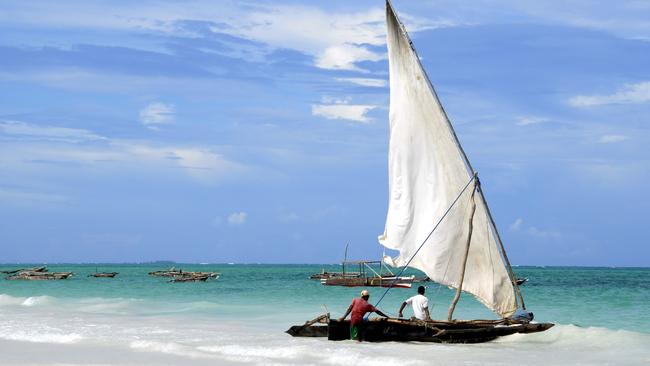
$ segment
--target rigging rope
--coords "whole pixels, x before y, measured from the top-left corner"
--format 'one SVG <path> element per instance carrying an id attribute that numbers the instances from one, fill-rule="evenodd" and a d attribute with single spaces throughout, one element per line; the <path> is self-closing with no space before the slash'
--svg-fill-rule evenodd
<path id="1" fill-rule="evenodd" d="M 477 173 L 475 172 L 471 178 L 454 200 L 449 207 L 438 221 L 434 227 L 423 241 L 415 252 L 395 277 L 395 278 L 384 292 L 375 305 L 375 307 L 379 307 L 378 306 L 386 295 L 393 287 L 399 279 L 399 277 L 405 270 L 418 253 L 426 243 L 427 241 L 435 231 L 447 215 L 455 205 L 462 195 L 473 181 L 478 181 Z M 368 313 L 365 317 L 367 319 L 369 315 Z"/>

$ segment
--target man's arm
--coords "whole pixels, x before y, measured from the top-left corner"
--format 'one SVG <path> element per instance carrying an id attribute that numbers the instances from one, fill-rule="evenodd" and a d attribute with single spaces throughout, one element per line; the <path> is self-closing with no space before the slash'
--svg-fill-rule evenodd
<path id="1" fill-rule="evenodd" d="M 389 318 L 389 316 L 385 314 L 378 309 L 375 308 L 374 312 L 381 316 L 388 318 Z"/>
<path id="2" fill-rule="evenodd" d="M 401 319 L 403 316 L 403 311 L 404 309 L 407 305 L 406 301 L 405 303 L 404 301 L 401 305 L 400 309 L 399 310 L 398 315 Z"/>
<path id="3" fill-rule="evenodd" d="M 351 304 L 346 311 L 343 317 L 339 318 L 338 321 L 340 322 L 344 321 L 345 318 L 351 313 L 352 309 L 352 304 Z"/>

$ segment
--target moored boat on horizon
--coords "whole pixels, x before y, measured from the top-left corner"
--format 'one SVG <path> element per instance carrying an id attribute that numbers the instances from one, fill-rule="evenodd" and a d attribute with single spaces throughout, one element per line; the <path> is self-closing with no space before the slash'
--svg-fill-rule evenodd
<path id="1" fill-rule="evenodd" d="M 88 275 L 89 277 L 104 278 L 114 278 L 117 274 L 118 276 L 119 272 L 98 272 Z"/>

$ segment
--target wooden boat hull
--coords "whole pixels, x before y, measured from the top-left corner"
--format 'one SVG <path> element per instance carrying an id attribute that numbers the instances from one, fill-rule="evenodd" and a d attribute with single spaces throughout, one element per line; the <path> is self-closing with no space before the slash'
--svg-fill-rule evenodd
<path id="1" fill-rule="evenodd" d="M 321 285 L 334 286 L 359 287 L 388 287 L 411 288 L 415 278 L 408 277 L 400 278 L 396 283 L 394 277 L 370 277 L 366 278 L 332 277 L 321 279 Z"/>
<path id="2" fill-rule="evenodd" d="M 152 276 L 161 277 L 170 277 L 174 279 L 174 280 L 179 279 L 186 281 L 175 281 L 175 282 L 198 281 L 196 280 L 203 281 L 202 277 L 209 278 L 218 279 L 221 273 L 215 272 L 200 272 L 176 270 L 165 270 L 161 271 L 155 271 L 147 273 Z M 197 279 L 191 279 L 193 278 L 199 278 Z"/>
<path id="3" fill-rule="evenodd" d="M 202 275 L 204 276 L 192 276 L 176 277 L 169 281 L 171 282 L 206 282 L 210 276 L 206 275 Z"/>
<path id="4" fill-rule="evenodd" d="M 5 279 L 12 280 L 62 280 L 68 278 L 74 274 L 71 272 L 22 272 L 8 277 Z"/>
<path id="5" fill-rule="evenodd" d="M 344 273 L 346 274 L 339 272 L 323 272 L 325 273 L 321 273 L 310 275 L 310 279 L 319 280 L 331 278 L 357 278 L 362 277 L 361 274 L 357 273 Z"/>
<path id="6" fill-rule="evenodd" d="M 120 274 L 117 272 L 104 272 L 100 273 L 94 273 L 88 276 L 99 278 L 113 278 L 118 274 Z"/>
<path id="7" fill-rule="evenodd" d="M 413 321 L 402 319 L 390 319 L 380 318 L 365 322 L 362 331 L 363 341 L 374 342 L 384 342 L 388 341 L 405 342 L 415 341 L 420 342 L 447 343 L 481 343 L 491 341 L 499 337 L 519 333 L 531 333 L 544 331 L 555 325 L 550 323 L 511 323 L 506 320 L 494 321 L 454 321 L 450 322 L 438 321 Z M 349 333 L 350 321 L 329 320 L 326 324 L 312 324 L 292 327 L 286 332 L 295 337 L 325 337 L 333 341 L 345 340 L 349 339 Z"/>
<path id="8" fill-rule="evenodd" d="M 24 268 L 19 269 L 4 271 L 0 271 L 0 273 L 7 274 L 14 274 L 22 272 L 47 272 L 47 268 L 44 266 L 40 266 L 42 267 Z"/>

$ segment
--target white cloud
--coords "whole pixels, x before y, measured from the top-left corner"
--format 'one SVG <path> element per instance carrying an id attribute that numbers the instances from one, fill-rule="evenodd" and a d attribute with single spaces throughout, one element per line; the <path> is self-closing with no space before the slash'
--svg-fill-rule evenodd
<path id="1" fill-rule="evenodd" d="M 175 111 L 173 105 L 159 102 L 152 102 L 142 109 L 139 114 L 142 123 L 147 126 L 154 129 L 156 125 L 167 124 L 174 122 L 174 115 Z"/>
<path id="2" fill-rule="evenodd" d="M 335 80 L 343 82 L 347 82 L 363 86 L 370 87 L 386 87 L 387 83 L 387 81 L 383 79 L 363 78 L 336 78 Z"/>
<path id="3" fill-rule="evenodd" d="M 647 81 L 634 84 L 627 84 L 622 88 L 613 94 L 609 95 L 575 96 L 569 100 L 569 104 L 575 107 L 588 107 L 612 104 L 634 104 L 650 102 L 650 82 Z"/>
<path id="4" fill-rule="evenodd" d="M 246 170 L 244 166 L 226 159 L 223 155 L 213 151 L 209 148 L 199 147 L 152 146 L 147 144 L 127 142 L 115 142 L 115 146 L 118 152 L 125 153 L 133 159 L 155 165 L 170 166 L 176 166 L 182 168 L 186 173 L 199 181 L 206 183 L 211 183 L 224 178 L 229 175 L 242 172 Z"/>
<path id="5" fill-rule="evenodd" d="M 528 125 L 537 124 L 548 122 L 550 121 L 550 119 L 541 117 L 529 116 L 523 116 L 518 118 L 518 122 L 515 124 L 519 126 L 524 126 Z"/>
<path id="6" fill-rule="evenodd" d="M 384 59 L 385 55 L 373 52 L 364 47 L 347 44 L 342 44 L 328 47 L 316 57 L 316 66 L 323 69 L 346 70 L 364 72 L 368 71 L 360 68 L 355 65 L 356 62 L 367 61 L 378 61 Z"/>
<path id="7" fill-rule="evenodd" d="M 513 231 L 518 231 L 521 227 L 523 223 L 523 219 L 521 218 L 517 218 L 510 226 L 510 230 Z"/>
<path id="8" fill-rule="evenodd" d="M 550 230 L 543 230 L 533 226 L 531 226 L 526 229 L 526 233 L 530 236 L 538 239 L 551 240 L 558 240 L 561 238 L 561 234 L 558 232 Z"/>
<path id="9" fill-rule="evenodd" d="M 629 137 L 628 136 L 620 135 L 604 135 L 599 138 L 598 143 L 602 143 L 604 144 L 621 142 L 629 139 Z"/>
<path id="10" fill-rule="evenodd" d="M 22 139 L 7 140 L 0 144 L 0 167 L 9 171 L 25 171 L 44 170 L 49 164 L 59 170 L 63 166 L 74 166 L 83 165 L 99 172 L 114 169 L 126 170 L 130 169 L 167 172 L 171 170 L 180 170 L 197 181 L 209 184 L 245 174 L 248 168 L 227 158 L 214 147 L 164 145 L 132 140 L 113 140 L 102 137 L 102 143 L 98 144 L 91 141 L 81 144 L 76 143 L 81 137 L 90 136 L 95 140 L 97 135 L 85 130 L 61 131 L 53 127 L 43 126 L 35 128 L 29 124 L 27 129 L 20 125 L 21 133 L 29 131 L 29 140 Z M 30 136 L 48 136 L 36 139 Z"/>
<path id="11" fill-rule="evenodd" d="M 348 104 L 348 100 L 330 100 L 332 99 L 324 96 L 323 101 L 329 104 L 318 104 L 312 105 L 312 115 L 319 116 L 329 119 L 341 119 L 364 123 L 368 123 L 372 121 L 365 115 L 371 110 L 377 107 L 373 105 L 358 105 Z"/>
<path id="12" fill-rule="evenodd" d="M 0 121 L 0 129 L 4 134 L 28 138 L 34 140 L 43 140 L 67 142 L 77 142 L 97 140 L 105 140 L 107 139 L 84 129 L 66 128 L 61 127 L 36 125 L 18 121 Z"/>
<path id="13" fill-rule="evenodd" d="M 183 24 L 189 20 L 212 23 L 212 31 L 242 38 L 261 43 L 260 52 L 265 53 L 274 49 L 286 49 L 295 50 L 314 58 L 314 63 L 317 67 L 345 70 L 361 70 L 353 64 L 360 61 L 377 61 L 383 58 L 383 51 L 375 52 L 369 47 L 385 45 L 385 10 L 379 6 L 357 11 L 334 11 L 311 5 L 256 4 L 245 2 L 223 1 L 217 6 L 208 1 L 191 1 L 182 3 L 141 2 L 136 4 L 101 6 L 86 2 L 63 4 L 42 3 L 35 5 L 19 5 L 0 14 L 0 21 L 16 25 L 30 24 L 34 25 L 61 28 L 111 30 L 170 35 L 185 37 L 202 37 L 203 35 L 188 29 Z M 443 19 L 433 20 L 401 14 L 408 24 L 408 29 L 412 33 L 426 29 L 457 26 L 456 22 Z M 252 52 L 248 49 L 240 53 L 241 57 L 249 58 Z M 250 48 L 246 45 L 230 44 L 235 48 Z M 234 49 L 234 56 L 239 53 Z"/>
<path id="14" fill-rule="evenodd" d="M 289 6 L 275 5 L 271 8 L 261 8 L 260 10 L 242 13 L 237 17 L 226 20 L 227 27 L 214 27 L 215 31 L 228 33 L 267 44 L 273 48 L 292 49 L 314 57 L 314 63 L 318 68 L 363 71 L 354 64 L 361 61 L 378 61 L 384 58 L 383 53 L 376 52 L 363 45 L 378 46 L 385 44 L 384 11 L 377 8 L 364 11 L 345 13 L 328 12 L 311 6 Z"/>
<path id="15" fill-rule="evenodd" d="M 245 212 L 235 212 L 237 213 L 233 213 L 228 216 L 228 224 L 233 225 L 241 225 L 245 223 L 247 218 L 247 213 Z"/>
<path id="16" fill-rule="evenodd" d="M 523 218 L 517 218 L 510 226 L 510 231 L 523 233 L 529 236 L 537 239 L 556 240 L 560 239 L 561 237 L 560 233 L 555 231 L 547 230 L 542 230 L 536 227 L 532 226 L 525 226 Z"/>

